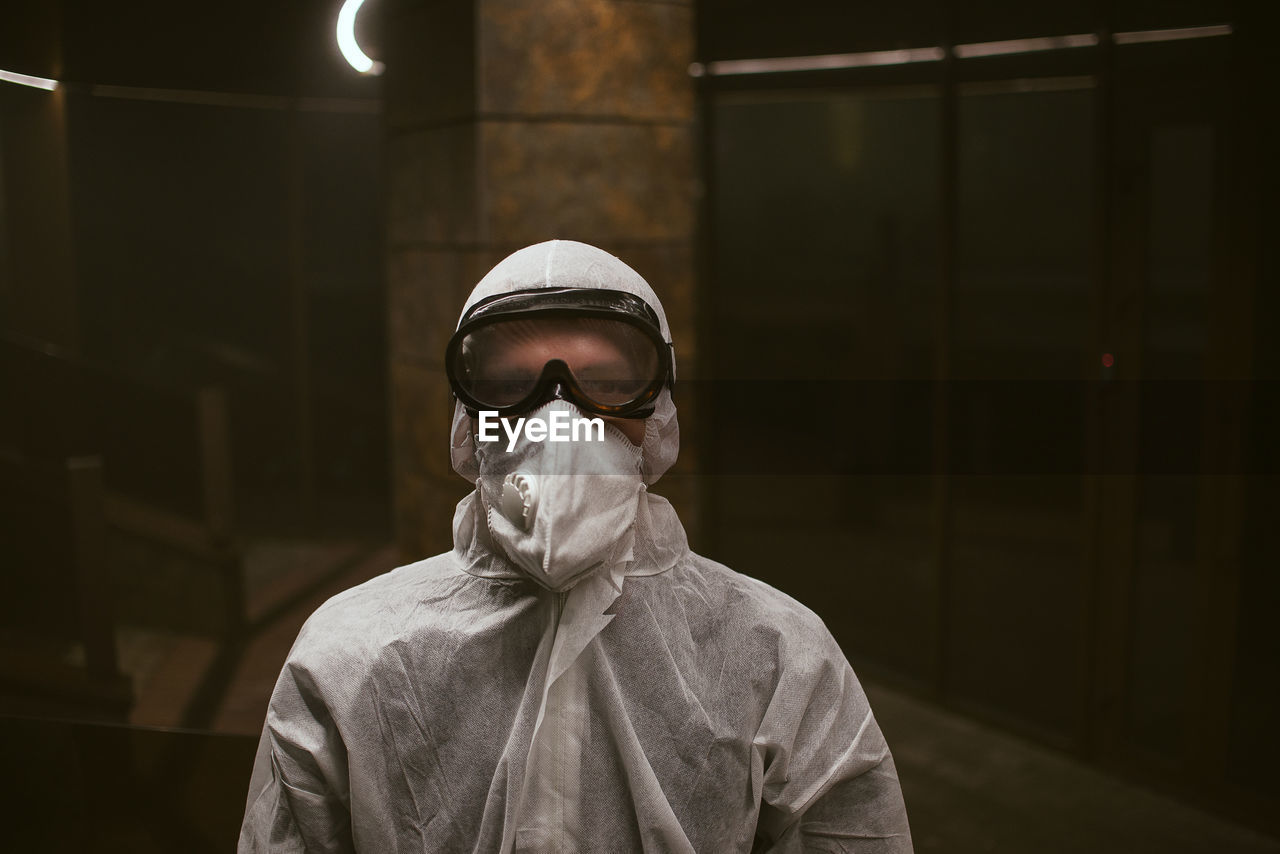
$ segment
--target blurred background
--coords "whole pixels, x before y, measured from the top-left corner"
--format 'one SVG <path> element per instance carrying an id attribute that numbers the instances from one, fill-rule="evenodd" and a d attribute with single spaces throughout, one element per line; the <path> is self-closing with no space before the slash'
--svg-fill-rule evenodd
<path id="1" fill-rule="evenodd" d="M 807 0 L 368 0 L 339 23 L 342 0 L 106 5 L 64 0 L 5 10 L 0 42 L 0 552 L 5 581 L 0 718 L 14 848 L 216 852 L 234 846 L 256 742 L 275 677 L 303 619 L 334 592 L 450 547 L 452 508 L 469 487 L 448 468 L 449 397 L 441 356 L 467 292 L 492 265 L 518 247 L 558 236 L 615 252 L 654 284 L 670 316 L 680 373 L 681 461 L 655 488 L 676 503 L 696 550 L 790 593 L 822 615 L 862 678 L 896 757 L 918 851 L 1280 851 L 1275 610 L 1280 603 L 1276 434 L 1280 431 L 1273 17 L 1267 3 L 1224 0 L 839 4 Z"/>

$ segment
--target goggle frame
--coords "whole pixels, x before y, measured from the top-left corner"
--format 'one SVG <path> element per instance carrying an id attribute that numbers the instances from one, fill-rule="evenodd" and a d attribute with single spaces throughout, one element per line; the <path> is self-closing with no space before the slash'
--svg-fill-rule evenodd
<path id="1" fill-rule="evenodd" d="M 554 399 L 564 399 L 591 414 L 617 418 L 646 419 L 654 410 L 654 402 L 664 387 L 674 387 L 673 366 L 673 344 L 662 337 L 657 313 L 644 300 L 630 293 L 610 289 L 552 288 L 524 290 L 495 295 L 479 301 L 464 314 L 446 347 L 445 369 L 454 397 L 461 402 L 471 417 L 477 417 L 480 411 L 495 412 L 500 418 L 527 413 Z M 643 332 L 654 345 L 658 360 L 658 369 L 652 381 L 629 401 L 616 405 L 600 403 L 585 393 L 564 359 L 551 359 L 545 364 L 529 393 L 516 402 L 505 406 L 495 406 L 475 398 L 458 380 L 456 370 L 461 359 L 462 345 L 468 335 L 486 326 L 521 319 L 563 317 L 592 317 L 624 322 Z"/>

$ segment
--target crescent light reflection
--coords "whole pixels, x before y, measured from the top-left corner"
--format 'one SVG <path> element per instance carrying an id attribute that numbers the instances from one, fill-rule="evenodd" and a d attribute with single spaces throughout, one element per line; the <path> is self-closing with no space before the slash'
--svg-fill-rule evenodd
<path id="1" fill-rule="evenodd" d="M 353 68 L 361 73 L 377 75 L 383 71 L 383 63 L 373 60 L 363 52 L 356 41 L 354 29 L 357 14 L 365 0 L 345 0 L 337 18 L 336 35 L 338 46 L 344 57 Z"/>
<path id="2" fill-rule="evenodd" d="M 0 70 L 0 80 L 25 86 L 52 91 L 58 87 L 59 81 L 51 79 L 2 70 Z"/>

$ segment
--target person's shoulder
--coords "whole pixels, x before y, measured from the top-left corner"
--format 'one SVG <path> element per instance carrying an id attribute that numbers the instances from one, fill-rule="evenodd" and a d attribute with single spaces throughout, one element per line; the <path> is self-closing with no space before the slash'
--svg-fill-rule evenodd
<path id="1" fill-rule="evenodd" d="M 397 631 L 407 614 L 420 606 L 423 601 L 436 599 L 445 594 L 448 587 L 470 577 L 461 571 L 451 551 L 398 567 L 339 593 L 327 600 L 310 615 L 300 630 L 291 658 L 299 654 L 344 656 L 354 654 L 367 647 L 376 647 Z"/>
<path id="2" fill-rule="evenodd" d="M 748 608 L 780 613 L 806 620 L 820 620 L 812 610 L 795 598 L 765 582 L 733 569 L 720 562 L 694 552 L 689 552 L 686 559 L 676 566 L 683 576 L 700 578 L 707 586 L 717 590 L 735 604 Z"/>
<path id="3" fill-rule="evenodd" d="M 763 581 L 737 571 L 715 560 L 691 552 L 674 567 L 669 589 L 679 598 L 679 607 L 668 609 L 679 614 L 705 638 L 717 636 L 724 648 L 733 650 L 736 658 L 751 661 L 756 669 L 769 662 L 793 678 L 830 674 L 848 666 L 844 654 L 823 620 L 815 611 L 792 596 Z"/>
<path id="4" fill-rule="evenodd" d="M 790 595 L 765 582 L 735 570 L 710 558 L 691 552 L 677 566 L 677 584 L 687 587 L 697 587 L 701 596 L 727 619 L 758 626 L 770 626 L 793 635 L 802 634 L 824 639 L 830 637 L 826 625 L 816 612 Z"/>

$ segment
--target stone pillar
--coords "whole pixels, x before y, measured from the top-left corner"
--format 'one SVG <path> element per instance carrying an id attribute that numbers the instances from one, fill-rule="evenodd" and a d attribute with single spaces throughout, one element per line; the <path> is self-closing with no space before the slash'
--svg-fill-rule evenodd
<path id="1" fill-rule="evenodd" d="M 693 244 L 696 198 L 693 88 L 687 70 L 692 59 L 693 12 L 690 2 L 651 0 L 402 0 L 381 10 L 388 154 L 389 320 L 394 488 L 398 538 L 405 559 L 417 559 L 449 548 L 453 506 L 471 488 L 449 468 L 448 431 L 452 402 L 443 371 L 443 351 L 466 294 L 491 266 L 514 249 L 549 238 L 579 239 L 613 252 L 647 278 L 662 299 L 672 326 L 681 379 L 695 375 Z M 674 477 L 660 483 L 690 525 L 695 507 L 689 478 Z M 682 408 L 682 427 L 688 437 L 693 423 Z M 686 440 L 681 458 L 693 451 Z"/>

